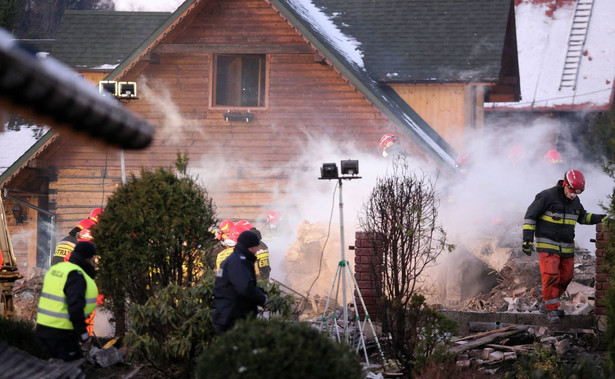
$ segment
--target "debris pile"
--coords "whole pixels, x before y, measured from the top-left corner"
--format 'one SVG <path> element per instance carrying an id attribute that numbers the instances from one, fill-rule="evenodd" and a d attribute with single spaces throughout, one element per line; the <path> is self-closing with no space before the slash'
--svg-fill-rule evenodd
<path id="1" fill-rule="evenodd" d="M 44 271 L 36 269 L 28 279 L 21 279 L 16 281 L 13 290 L 13 299 L 16 317 L 19 319 L 34 321 L 35 322 L 38 304 L 38 300 L 43 283 Z"/>
<path id="2" fill-rule="evenodd" d="M 512 324 L 493 330 L 488 330 L 457 339 L 449 350 L 450 353 L 456 354 L 456 365 L 461 368 L 476 368 L 487 375 L 500 374 L 510 370 L 521 354 L 530 354 L 539 350 L 555 351 L 565 360 L 572 360 L 581 355 L 594 353 L 599 345 L 598 335 L 591 329 L 574 329 L 567 331 L 552 331 L 548 328 L 543 326 L 517 325 Z M 475 323 L 469 327 L 474 330 L 489 329 L 493 323 Z"/>
<path id="3" fill-rule="evenodd" d="M 488 292 L 473 297 L 464 302 L 458 309 L 464 311 L 511 312 L 539 312 L 542 301 L 542 286 L 538 261 L 536 256 L 529 257 L 514 253 L 499 273 L 493 272 L 492 275 L 497 275 L 499 283 Z M 567 290 L 562 296 L 561 307 L 568 314 L 576 315 L 589 313 L 593 310 L 595 291 L 593 285 L 595 270 L 595 257 L 586 250 L 578 249 L 575 255 L 574 277 Z"/>

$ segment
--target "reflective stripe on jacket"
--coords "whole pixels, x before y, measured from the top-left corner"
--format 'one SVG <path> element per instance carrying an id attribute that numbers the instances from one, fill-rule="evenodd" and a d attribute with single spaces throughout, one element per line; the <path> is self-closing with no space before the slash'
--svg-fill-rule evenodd
<path id="1" fill-rule="evenodd" d="M 216 260 L 216 269 L 217 271 L 220 267 L 223 261 L 231 255 L 234 249 L 234 247 L 230 247 L 223 250 L 219 253 L 218 254 Z"/>
<path id="2" fill-rule="evenodd" d="M 561 180 L 557 185 L 537 194 L 533 202 L 528 208 L 524 218 L 523 241 L 533 241 L 536 236 L 536 251 L 557 254 L 563 257 L 573 257 L 574 251 L 575 227 L 577 223 L 584 224 L 595 224 L 601 222 L 601 216 L 586 212 L 577 196 L 572 201 L 566 198 Z"/>
<path id="3" fill-rule="evenodd" d="M 69 318 L 68 307 L 64 290 L 67 279 L 69 273 L 76 270 L 81 272 L 86 282 L 86 290 L 85 297 L 86 303 L 84 309 L 84 318 L 88 317 L 95 308 L 98 294 L 98 289 L 93 279 L 85 273 L 83 269 L 77 265 L 70 262 L 61 262 L 50 267 L 49 272 L 45 275 L 41 294 L 39 300 L 37 318 L 37 324 L 59 329 L 74 330 L 73 325 Z"/>

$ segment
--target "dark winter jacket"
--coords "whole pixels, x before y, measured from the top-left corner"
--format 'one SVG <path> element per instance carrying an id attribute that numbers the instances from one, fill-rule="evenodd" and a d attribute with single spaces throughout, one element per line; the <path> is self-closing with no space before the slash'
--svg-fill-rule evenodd
<path id="1" fill-rule="evenodd" d="M 37 325 L 36 332 L 37 336 L 44 338 L 77 339 L 82 335 L 87 333 L 85 320 L 85 316 L 83 311 L 86 301 L 85 295 L 86 291 L 86 281 L 83 275 L 80 271 L 75 270 L 69 273 L 64 287 L 64 291 L 68 308 L 69 318 L 73 325 L 74 330 L 68 330 L 53 328 L 42 325 Z M 93 279 L 96 273 L 95 269 L 86 261 L 77 255 L 71 255 L 69 261 L 80 267 Z"/>
<path id="2" fill-rule="evenodd" d="M 587 213 L 581 203 L 578 196 L 571 200 L 565 196 L 562 179 L 557 185 L 541 192 L 536 195 L 535 199 L 528 208 L 524 218 L 523 241 L 533 241 L 536 237 L 536 251 L 557 254 L 563 257 L 574 257 L 574 249 L 575 227 L 577 223 L 584 224 L 595 224 L 600 223 L 604 215 Z"/>
<path id="3" fill-rule="evenodd" d="M 218 330 L 225 331 L 231 328 L 237 319 L 241 319 L 257 313 L 257 306 L 265 304 L 267 297 L 263 290 L 256 286 L 256 278 L 254 266 L 256 259 L 255 255 L 249 251 L 242 244 L 238 243 L 235 247 L 233 252 L 221 265 L 216 275 L 214 293 L 214 305 L 213 322 Z"/>

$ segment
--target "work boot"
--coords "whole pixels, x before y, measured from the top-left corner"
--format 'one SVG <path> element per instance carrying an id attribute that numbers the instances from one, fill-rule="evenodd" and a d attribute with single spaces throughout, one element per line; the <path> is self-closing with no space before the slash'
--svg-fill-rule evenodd
<path id="1" fill-rule="evenodd" d="M 547 314 L 548 312 L 545 304 L 544 302 L 540 304 L 539 311 L 542 314 Z M 566 316 L 565 315 L 565 311 L 562 309 L 557 309 L 558 315 L 560 317 Z"/>
<path id="2" fill-rule="evenodd" d="M 560 318 L 557 310 L 553 310 L 548 312 L 548 320 L 549 324 L 556 324 L 560 322 Z"/>

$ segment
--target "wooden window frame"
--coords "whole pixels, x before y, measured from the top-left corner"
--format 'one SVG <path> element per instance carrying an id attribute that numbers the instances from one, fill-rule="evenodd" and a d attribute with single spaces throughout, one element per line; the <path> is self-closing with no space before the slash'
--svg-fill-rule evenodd
<path id="1" fill-rule="evenodd" d="M 209 109 L 214 110 L 268 110 L 269 108 L 270 66 L 270 54 L 246 54 L 239 53 L 235 54 L 231 53 L 214 53 L 210 55 L 211 64 L 210 71 L 209 102 Z M 217 81 L 217 56 L 247 57 L 264 56 L 265 68 L 264 72 L 265 76 L 264 93 L 264 106 L 236 106 L 216 105 L 215 101 Z"/>

